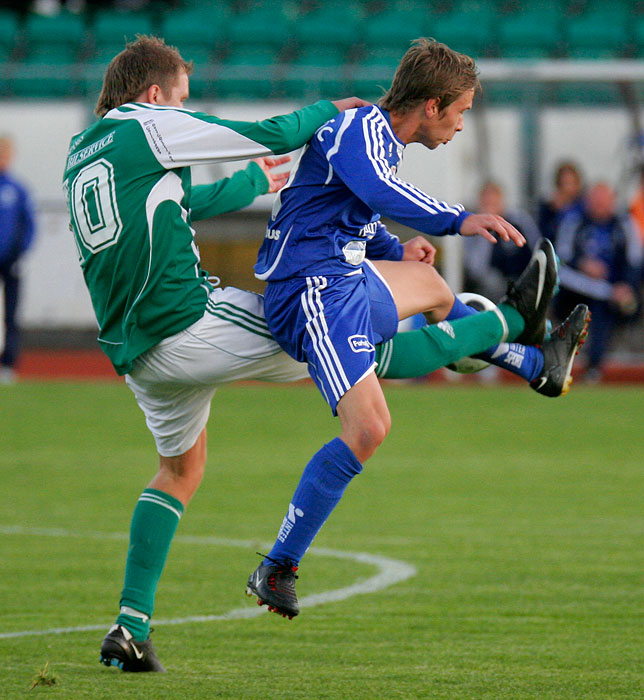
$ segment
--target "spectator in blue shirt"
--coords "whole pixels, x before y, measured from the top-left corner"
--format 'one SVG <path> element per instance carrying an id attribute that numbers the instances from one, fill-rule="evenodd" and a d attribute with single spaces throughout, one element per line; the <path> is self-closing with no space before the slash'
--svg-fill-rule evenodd
<path id="1" fill-rule="evenodd" d="M 17 323 L 17 311 L 19 298 L 20 282 L 19 260 L 33 242 L 35 228 L 32 207 L 25 187 L 10 175 L 9 170 L 13 155 L 13 144 L 8 136 L 0 136 L 0 280 L 4 286 L 5 324 L 5 340 L 3 352 L 0 356 L 0 382 L 9 383 L 15 379 L 15 368 L 19 350 L 19 329 Z"/>
<path id="2" fill-rule="evenodd" d="M 567 308 L 567 304 L 580 301 L 589 305 L 593 318 L 593 327 L 587 344 L 588 360 L 588 378 L 596 380 L 601 377 L 601 369 L 615 325 L 620 320 L 634 316 L 638 308 L 638 293 L 642 261 L 642 243 L 629 216 L 619 212 L 615 191 L 608 183 L 601 182 L 589 188 L 582 211 L 572 211 L 564 217 L 557 232 L 556 249 L 562 263 L 560 274 L 561 290 L 554 302 L 562 309 Z"/>
<path id="3" fill-rule="evenodd" d="M 567 160 L 559 164 L 555 172 L 554 182 L 555 188 L 549 197 L 540 201 L 538 208 L 537 219 L 538 226 L 543 236 L 549 238 L 554 244 L 559 226 L 564 218 L 571 212 L 581 213 L 583 206 L 583 189 L 584 185 L 581 172 L 575 163 Z"/>

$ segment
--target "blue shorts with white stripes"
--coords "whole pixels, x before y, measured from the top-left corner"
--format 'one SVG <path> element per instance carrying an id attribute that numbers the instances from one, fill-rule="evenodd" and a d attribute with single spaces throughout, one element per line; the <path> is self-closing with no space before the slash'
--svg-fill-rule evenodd
<path id="1" fill-rule="evenodd" d="M 365 260 L 361 273 L 345 276 L 312 276 L 268 284 L 265 294 L 265 316 L 271 333 L 282 348 L 297 361 L 307 362 L 310 374 L 335 414 L 338 402 L 345 393 L 375 368 L 375 345 L 391 338 L 396 333 L 398 321 L 397 311 L 389 286 L 371 264 Z"/>

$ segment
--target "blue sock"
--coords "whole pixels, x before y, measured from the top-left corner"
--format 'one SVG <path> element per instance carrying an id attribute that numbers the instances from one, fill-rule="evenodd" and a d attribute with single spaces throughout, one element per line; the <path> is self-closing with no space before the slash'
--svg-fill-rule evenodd
<path id="1" fill-rule="evenodd" d="M 538 347 L 532 346 L 528 346 L 517 343 L 501 343 L 493 348 L 482 353 L 476 356 L 515 374 L 530 382 L 541 374 L 544 363 L 543 353 Z"/>
<path id="2" fill-rule="evenodd" d="M 305 468 L 279 532 L 276 542 L 263 563 L 268 566 L 275 561 L 282 562 L 288 561 L 297 566 L 320 529 L 342 496 L 348 484 L 354 476 L 361 472 L 362 466 L 350 449 L 340 438 L 335 438 L 316 453 Z"/>
<path id="3" fill-rule="evenodd" d="M 472 307 L 464 303 L 455 296 L 454 299 L 454 304 L 445 320 L 449 321 L 464 317 L 478 313 L 478 311 Z"/>
<path id="4" fill-rule="evenodd" d="M 539 348 L 532 346 L 527 346 L 517 343 L 501 343 L 478 355 L 478 357 L 515 374 L 530 382 L 541 374 L 543 367 L 543 353 Z M 455 297 L 454 304 L 447 317 L 448 321 L 478 313 L 477 310 L 465 304 Z"/>

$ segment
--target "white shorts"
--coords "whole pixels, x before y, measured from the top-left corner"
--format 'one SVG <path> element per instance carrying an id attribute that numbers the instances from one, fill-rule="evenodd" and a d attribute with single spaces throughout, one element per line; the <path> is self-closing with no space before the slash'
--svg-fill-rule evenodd
<path id="1" fill-rule="evenodd" d="M 309 376 L 306 363 L 298 363 L 282 350 L 269 333 L 264 318 L 264 303 L 261 295 L 230 287 L 214 290 L 210 295 L 203 317 L 185 330 L 164 340 L 135 360 L 133 370 L 125 379 L 145 415 L 147 425 L 154 437 L 159 454 L 168 457 L 181 455 L 193 446 L 208 421 L 211 401 L 217 386 L 239 380 L 257 380 L 281 382 L 297 381 Z"/>

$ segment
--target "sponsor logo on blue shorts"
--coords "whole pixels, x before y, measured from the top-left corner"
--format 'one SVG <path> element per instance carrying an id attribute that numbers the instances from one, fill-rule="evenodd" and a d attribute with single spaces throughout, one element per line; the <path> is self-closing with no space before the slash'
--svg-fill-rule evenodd
<path id="1" fill-rule="evenodd" d="M 375 350 L 374 345 L 371 343 L 366 335 L 353 335 L 348 338 L 349 345 L 354 352 L 371 352 Z"/>

